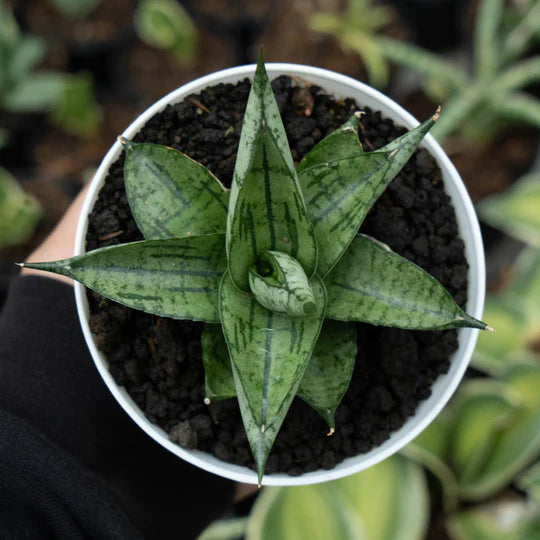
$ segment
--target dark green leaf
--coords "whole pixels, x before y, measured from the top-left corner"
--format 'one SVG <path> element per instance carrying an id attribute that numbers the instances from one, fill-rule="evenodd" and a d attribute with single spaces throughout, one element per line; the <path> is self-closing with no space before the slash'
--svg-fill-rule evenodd
<path id="1" fill-rule="evenodd" d="M 318 246 L 318 274 L 325 277 L 334 266 L 352 241 L 369 210 L 391 181 L 405 164 L 435 121 L 435 116 L 376 152 L 364 153 L 352 158 L 348 157 L 328 158 L 326 162 L 303 169 L 299 174 L 299 179 L 309 213 L 313 223 Z"/>
<path id="2" fill-rule="evenodd" d="M 358 126 L 362 113 L 357 112 L 342 126 L 326 137 L 321 141 L 307 154 L 306 154 L 297 167 L 296 170 L 299 175 L 312 167 L 321 165 L 333 160 L 340 159 L 349 159 L 355 156 L 364 153 L 358 137 Z"/>
<path id="3" fill-rule="evenodd" d="M 218 302 L 219 284 L 226 266 L 224 234 L 213 235 L 161 240 L 151 240 L 101 248 L 67 260 L 45 263 L 30 263 L 28 267 L 64 275 L 76 280 L 106 297 L 133 308 L 166 317 L 219 323 Z"/>
<path id="4" fill-rule="evenodd" d="M 238 290 L 227 272 L 223 279 L 220 292 L 220 312 L 224 334 L 231 358 L 237 394 L 246 431 L 257 466 L 259 481 L 262 477 L 265 462 L 283 420 L 296 393 L 310 358 L 323 321 L 326 295 L 322 281 L 315 276 L 311 284 L 317 304 L 317 310 L 312 316 L 296 319 L 273 313 L 259 305 L 252 296 Z"/>
<path id="5" fill-rule="evenodd" d="M 237 196 L 236 204 L 233 208 L 232 191 L 230 203 L 234 214 L 227 231 L 229 242 L 228 254 L 230 275 L 236 285 L 243 290 L 248 290 L 248 269 L 257 261 L 259 254 L 265 251 L 277 251 L 289 254 L 299 261 L 308 277 L 314 273 L 316 262 L 316 244 L 312 226 L 309 220 L 295 174 L 290 171 L 272 133 L 266 128 L 262 128 L 258 135 L 254 150 L 254 155 Z"/>
<path id="6" fill-rule="evenodd" d="M 230 358 L 225 340 L 223 335 L 222 326 L 219 324 L 205 324 L 201 340 L 203 361 L 205 372 L 205 398 L 211 401 L 221 400 L 231 398 L 236 396 Z"/>
<path id="7" fill-rule="evenodd" d="M 356 343 L 356 326 L 351 323 L 345 323 L 334 321 L 325 321 L 298 391 L 298 395 L 318 412 L 325 420 L 331 429 L 335 427 L 335 412 L 343 397 L 349 385 L 355 364 L 357 348 Z"/>
<path id="8" fill-rule="evenodd" d="M 486 325 L 470 316 L 461 310 L 441 284 L 419 267 L 393 252 L 386 246 L 364 235 L 358 235 L 336 267 L 325 280 L 328 292 L 327 318 L 346 321 L 359 321 L 377 325 L 414 329 L 440 329 L 470 326 L 476 328 L 485 329 Z"/>
<path id="9" fill-rule="evenodd" d="M 269 130 L 275 139 L 278 151 L 291 175 L 295 174 L 293 161 L 284 127 L 274 95 L 265 68 L 263 55 L 261 50 L 258 61 L 253 83 L 244 115 L 242 130 L 239 144 L 230 196 L 230 208 L 227 223 L 227 250 L 229 254 L 233 218 L 237 209 L 237 201 L 240 190 L 251 167 L 255 151 L 255 146 L 261 129 L 265 127 Z"/>
<path id="10" fill-rule="evenodd" d="M 225 231 L 228 202 L 228 193 L 215 177 L 203 166 L 175 149 L 148 143 L 138 144 L 122 139 L 126 149 L 126 158 L 124 171 L 126 191 L 131 209 L 136 222 L 146 239 L 152 239 L 174 237 L 195 236 Z"/>

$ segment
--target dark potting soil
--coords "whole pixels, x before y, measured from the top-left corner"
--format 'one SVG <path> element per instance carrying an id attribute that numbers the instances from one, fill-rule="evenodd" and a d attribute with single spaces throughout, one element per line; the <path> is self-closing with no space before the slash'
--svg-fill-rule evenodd
<path id="1" fill-rule="evenodd" d="M 430 395 L 432 385 L 438 375 L 447 371 L 451 354 L 457 347 L 456 331 L 409 331 L 358 324 L 358 352 L 356 365 L 350 386 L 337 412 L 335 435 L 327 437 L 328 428 L 318 414 L 297 398 L 288 413 L 267 462 L 266 473 L 281 471 L 294 475 L 318 469 L 330 469 L 347 457 L 366 452 L 383 442 L 413 414 L 419 402 Z M 107 355 L 111 372 L 119 385 L 123 385 L 148 418 L 168 432 L 171 440 L 183 446 L 208 452 L 225 461 L 254 467 L 236 399 L 204 405 L 204 377 L 200 340 L 203 324 L 161 318 L 130 309 L 90 292 L 91 327 L 99 348 Z M 459 238 L 453 207 L 443 189 L 440 171 L 426 150 L 417 151 L 370 212 L 360 230 L 386 243 L 394 250 L 421 266 L 444 284 L 460 305 L 466 301 L 467 271 L 463 241 Z M 230 186 L 244 111 L 250 87 L 246 80 L 236 85 L 218 85 L 165 110 L 150 120 L 134 139 L 168 145 L 181 150 L 210 169 L 226 186 Z M 281 77 L 272 82 L 296 162 L 322 138 L 345 122 L 357 108 L 353 100 L 336 101 L 317 87 L 298 88 L 286 77 Z M 112 167 L 91 215 L 87 239 L 87 250 L 142 239 L 132 218 L 123 186 L 123 154 Z M 377 149 L 406 131 L 376 112 L 365 109 L 359 135 L 365 150 Z"/>

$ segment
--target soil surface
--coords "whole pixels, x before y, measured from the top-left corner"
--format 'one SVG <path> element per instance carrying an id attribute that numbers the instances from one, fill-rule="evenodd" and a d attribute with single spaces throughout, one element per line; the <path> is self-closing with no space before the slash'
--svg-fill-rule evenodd
<path id="1" fill-rule="evenodd" d="M 327 438 L 328 428 L 318 414 L 299 399 L 295 399 L 281 429 L 267 463 L 266 474 L 281 471 L 293 475 L 319 469 L 330 469 L 347 457 L 366 452 L 383 442 L 413 414 L 419 402 L 429 396 L 434 380 L 448 369 L 450 355 L 457 347 L 457 331 L 409 331 L 358 324 L 358 356 L 351 384 L 336 414 L 336 434 Z M 204 405 L 204 377 L 200 340 L 203 324 L 161 318 L 130 309 L 89 292 L 92 330 L 99 348 L 107 355 L 112 373 L 117 383 L 124 386 L 149 419 L 167 431 L 172 440 L 186 447 L 206 451 L 223 460 L 255 468 L 235 399 Z M 460 305 L 466 301 L 467 269 L 463 243 L 458 234 L 453 207 L 444 191 L 440 170 L 425 150 L 418 150 L 369 213 L 360 230 L 390 245 L 394 250 L 423 267 L 445 285 Z M 235 85 L 218 85 L 165 110 L 147 123 L 134 140 L 165 144 L 181 150 L 210 169 L 226 186 L 230 186 L 244 111 L 250 87 L 248 80 Z M 316 86 L 308 86 L 308 94 L 287 77 L 281 77 L 272 82 L 294 157 L 298 161 L 315 143 L 345 122 L 357 108 L 353 100 L 336 101 Z M 87 241 L 88 249 L 142 239 L 131 216 L 123 185 L 123 154 L 112 167 L 91 215 Z M 360 139 L 366 150 L 379 148 L 405 131 L 377 113 L 366 108 L 361 124 Z"/>

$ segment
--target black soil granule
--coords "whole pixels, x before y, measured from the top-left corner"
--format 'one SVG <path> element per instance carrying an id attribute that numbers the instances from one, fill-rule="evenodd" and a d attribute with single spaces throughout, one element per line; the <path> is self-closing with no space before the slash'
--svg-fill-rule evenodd
<path id="1" fill-rule="evenodd" d="M 282 471 L 294 475 L 319 469 L 330 469 L 345 458 L 366 452 L 383 442 L 413 414 L 419 402 L 429 396 L 434 380 L 448 369 L 450 354 L 457 349 L 457 331 L 409 331 L 358 324 L 358 356 L 351 384 L 337 412 L 335 435 L 327 437 L 328 428 L 318 414 L 299 399 L 294 400 L 267 462 L 266 473 Z M 127 308 L 90 292 L 91 324 L 98 346 L 107 356 L 112 374 L 119 385 L 123 385 L 147 417 L 169 433 L 171 440 L 187 448 L 198 448 L 226 461 L 255 468 L 235 399 L 204 405 L 204 378 L 200 340 L 203 324 L 161 318 Z M 394 250 L 418 264 L 442 282 L 462 306 L 466 301 L 467 271 L 463 242 L 459 237 L 453 208 L 443 188 L 440 170 L 425 150 L 418 150 L 370 212 L 361 230 L 386 243 Z M 218 85 L 165 110 L 150 120 L 134 139 L 168 145 L 180 150 L 208 167 L 226 186 L 230 186 L 244 111 L 250 87 L 246 79 L 236 85 Z M 322 138 L 345 122 L 357 108 L 353 100 L 336 101 L 316 86 L 308 87 L 314 102 L 312 114 L 307 117 L 296 88 L 288 77 L 280 77 L 272 82 L 294 158 L 297 162 Z M 142 239 L 132 218 L 123 186 L 123 154 L 112 167 L 91 215 L 87 238 L 87 250 Z M 366 109 L 361 121 L 360 138 L 366 150 L 378 149 L 405 131 L 377 112 Z"/>

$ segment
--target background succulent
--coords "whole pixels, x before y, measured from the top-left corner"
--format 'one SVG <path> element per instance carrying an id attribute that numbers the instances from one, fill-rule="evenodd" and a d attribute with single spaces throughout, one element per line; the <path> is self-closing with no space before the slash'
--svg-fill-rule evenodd
<path id="1" fill-rule="evenodd" d="M 208 400 L 237 396 L 261 482 L 266 459 L 294 396 L 298 393 L 333 426 L 334 413 L 348 385 L 356 353 L 355 322 L 420 329 L 442 329 L 468 326 L 486 330 L 486 325 L 465 313 L 434 278 L 374 239 L 356 233 L 370 208 L 401 168 L 436 121 L 438 114 L 378 151 L 364 153 L 358 140 L 359 113 L 321 142 L 295 167 L 261 54 L 246 109 L 231 191 L 227 191 L 207 169 L 174 149 L 152 144 L 122 141 L 126 149 L 125 184 L 132 212 L 145 241 L 99 249 L 65 261 L 32 264 L 28 266 L 67 275 L 108 297 L 129 306 L 163 316 L 204 321 L 203 348 Z"/>

